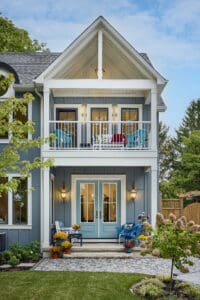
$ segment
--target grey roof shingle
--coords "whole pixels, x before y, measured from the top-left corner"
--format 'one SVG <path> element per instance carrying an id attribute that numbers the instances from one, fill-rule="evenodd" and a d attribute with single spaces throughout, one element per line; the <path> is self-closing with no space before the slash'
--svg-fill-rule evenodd
<path id="1" fill-rule="evenodd" d="M 0 51 L 0 61 L 9 65 L 15 70 L 18 75 L 20 83 L 21 84 L 28 84 L 32 83 L 33 79 L 37 78 L 60 54 L 61 53 L 34 52 L 36 53 L 23 52 L 17 53 L 19 52 L 13 52 L 1 53 Z"/>
<path id="2" fill-rule="evenodd" d="M 20 85 L 21 84 L 31 84 L 33 80 L 39 76 L 61 53 L 38 52 L 32 52 L 34 53 L 26 52 L 6 52 L 4 53 L 0 52 L 0 63 L 5 63 L 12 67 L 16 72 L 19 78 Z M 146 53 L 140 53 L 140 54 L 146 62 L 152 66 L 152 65 Z"/>

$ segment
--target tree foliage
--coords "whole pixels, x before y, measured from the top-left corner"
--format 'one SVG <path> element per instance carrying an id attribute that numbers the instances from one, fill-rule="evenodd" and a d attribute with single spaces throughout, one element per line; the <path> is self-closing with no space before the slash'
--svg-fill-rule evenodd
<path id="1" fill-rule="evenodd" d="M 185 115 L 179 128 L 176 132 L 176 136 L 170 140 L 170 147 L 171 154 L 166 154 L 168 155 L 165 166 L 169 168 L 169 172 L 167 170 L 168 178 L 161 177 L 160 188 L 163 198 L 168 198 L 177 197 L 177 193 L 184 191 L 199 190 L 200 186 L 200 99 L 192 101 L 186 111 Z M 161 165 L 161 172 L 162 170 L 162 163 Z"/>
<path id="2" fill-rule="evenodd" d="M 38 168 L 47 167 L 51 165 L 53 161 L 49 160 L 44 161 L 39 157 L 34 157 L 30 160 L 30 153 L 31 149 L 40 148 L 43 143 L 48 143 L 48 139 L 44 140 L 39 137 L 34 137 L 34 122 L 30 121 L 22 122 L 18 117 L 20 113 L 22 116 L 26 116 L 27 112 L 27 108 L 28 104 L 34 100 L 33 96 L 27 92 L 21 99 L 17 98 L 11 97 L 0 103 L 0 135 L 3 136 L 8 133 L 9 139 L 9 143 L 4 146 L 1 150 L 0 155 L 0 178 L 6 178 L 8 173 L 19 173 L 23 178 L 30 176 L 32 170 Z M 18 184 L 18 180 L 14 178 L 4 183 L 0 183 L 0 192 L 16 191 Z M 28 139 L 28 134 L 32 134 L 32 139 Z"/>
<path id="3" fill-rule="evenodd" d="M 32 40 L 26 30 L 16 27 L 11 20 L 3 16 L 0 16 L 0 52 L 28 52 L 45 51 L 49 51 L 48 47 L 47 49 L 45 43 L 40 43 L 35 39 Z"/>
<path id="4" fill-rule="evenodd" d="M 187 220 L 184 216 L 176 220 L 176 216 L 170 213 L 169 219 L 164 219 L 163 214 L 157 214 L 157 226 L 152 237 L 149 238 L 149 241 L 146 245 L 146 249 L 141 254 L 146 254 L 151 253 L 156 256 L 159 256 L 163 258 L 171 259 L 171 280 L 173 276 L 173 269 L 175 265 L 181 272 L 186 272 L 190 271 L 185 266 L 194 264 L 190 260 L 190 256 L 200 255 L 200 225 L 197 225 L 192 221 L 187 222 Z"/>

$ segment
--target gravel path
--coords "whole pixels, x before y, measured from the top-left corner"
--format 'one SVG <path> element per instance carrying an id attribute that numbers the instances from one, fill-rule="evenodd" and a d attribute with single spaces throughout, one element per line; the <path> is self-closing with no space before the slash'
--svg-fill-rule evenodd
<path id="1" fill-rule="evenodd" d="M 46 258 L 41 260 L 34 268 L 34 270 L 51 271 L 79 271 L 102 272 L 109 272 L 132 273 L 140 273 L 153 275 L 158 274 L 169 274 L 171 265 L 171 261 L 169 260 L 148 256 L 149 257 L 122 258 L 76 258 L 58 259 L 54 259 Z M 175 268 L 174 272 L 178 275 L 177 278 L 181 280 L 188 281 L 198 285 L 200 285 L 200 259 L 196 258 L 190 259 L 194 262 L 194 266 L 189 267 L 190 272 L 185 274 L 181 273 Z"/>

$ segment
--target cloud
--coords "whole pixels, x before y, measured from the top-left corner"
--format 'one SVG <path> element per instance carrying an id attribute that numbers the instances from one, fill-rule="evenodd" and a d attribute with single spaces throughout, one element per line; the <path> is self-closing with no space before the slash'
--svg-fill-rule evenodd
<path id="1" fill-rule="evenodd" d="M 181 66 L 200 65 L 200 60 L 199 42 L 200 34 L 200 0 L 155 0 L 154 5 L 150 5 L 151 2 L 147 0 L 142 1 L 122 0 L 104 0 L 100 1 L 88 0 L 61 0 L 57 1 L 49 0 L 38 1 L 32 0 L 1 0 L 0 11 L 12 19 L 17 26 L 27 29 L 31 37 L 47 43 L 48 47 L 53 51 L 62 51 L 99 15 L 104 15 L 113 26 L 140 52 L 147 52 L 155 65 L 164 69 L 166 65 Z"/>

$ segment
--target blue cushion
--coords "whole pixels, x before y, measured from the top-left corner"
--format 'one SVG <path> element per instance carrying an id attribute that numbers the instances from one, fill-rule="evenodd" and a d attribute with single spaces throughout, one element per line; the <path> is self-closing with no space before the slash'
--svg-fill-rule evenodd
<path id="1" fill-rule="evenodd" d="M 70 134 L 63 131 L 64 130 L 56 129 L 54 133 L 55 133 L 56 137 L 56 147 L 67 147 L 71 146 L 72 141 L 71 136 Z"/>

